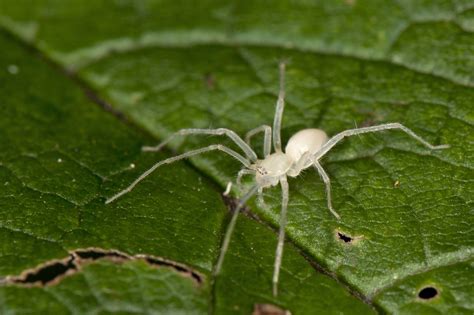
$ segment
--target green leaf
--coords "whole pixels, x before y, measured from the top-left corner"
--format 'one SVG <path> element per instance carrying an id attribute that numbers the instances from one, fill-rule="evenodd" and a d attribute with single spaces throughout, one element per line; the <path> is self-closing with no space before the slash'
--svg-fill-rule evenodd
<path id="1" fill-rule="evenodd" d="M 121 266 L 92 266 L 81 269 L 73 276 L 60 279 L 73 271 L 51 270 L 39 278 L 51 278 L 51 284 L 42 285 L 42 289 L 28 287 L 41 284 L 32 280 L 11 286 L 12 277 L 29 279 L 20 275 L 33 268 L 41 269 L 69 255 L 69 251 L 92 248 L 115 249 L 132 255 L 143 254 L 161 256 L 181 261 L 194 268 L 205 271 L 211 268 L 219 243 L 219 231 L 225 208 L 211 183 L 184 164 L 177 164 L 175 170 L 161 173 L 159 185 L 143 186 L 150 190 L 141 196 L 149 201 L 148 193 L 154 201 L 131 212 L 123 205 L 105 207 L 103 195 L 112 179 L 126 173 L 124 180 L 129 181 L 132 160 L 137 165 L 135 171 L 139 172 L 153 161 L 152 157 L 142 154 L 140 148 L 150 137 L 126 125 L 88 100 L 77 84 L 9 38 L 1 35 L 0 44 L 5 50 L 0 59 L 0 74 L 2 102 L 0 119 L 1 131 L 0 180 L 3 184 L 0 197 L 1 221 L 0 238 L 2 242 L 0 271 L 4 284 L 0 289 L 3 313 L 74 313 L 81 314 L 99 309 L 108 312 L 119 309 L 124 312 L 132 312 L 139 308 L 145 313 L 149 307 L 156 310 L 205 313 L 208 307 L 209 285 L 208 280 L 198 287 L 172 270 L 152 270 L 143 264 L 128 264 Z M 187 179 L 192 185 L 172 182 L 175 175 Z M 186 198 L 169 198 L 171 189 L 177 191 L 180 196 L 188 194 Z M 202 226 L 189 219 L 192 215 L 204 218 Z M 4 70 L 14 65 L 19 73 L 12 74 Z M 150 304 L 143 303 L 148 297 Z"/>
<path id="2" fill-rule="evenodd" d="M 193 314 L 204 314 L 207 309 L 207 290 L 197 287 L 192 280 L 166 268 L 152 268 L 147 264 L 141 261 L 135 261 L 119 264 L 108 261 L 100 261 L 100 262 L 84 266 L 79 273 L 61 280 L 59 285 L 49 286 L 42 288 L 34 287 L 26 289 L 15 286 L 2 287 L 2 295 L 3 313 L 22 313 L 86 314 L 100 311 L 105 314 L 118 313 L 128 314 L 135 313 L 147 313 L 176 314 L 180 313 Z"/>
<path id="3" fill-rule="evenodd" d="M 371 311 L 402 313 L 470 313 L 473 309 L 473 272 L 467 272 L 473 261 L 473 220 L 474 66 L 473 8 L 469 1 L 400 1 L 383 3 L 376 1 L 332 1 L 285 3 L 204 1 L 198 4 L 176 1 L 94 1 L 85 6 L 83 1 L 34 2 L 17 0 L 0 3 L 0 24 L 9 33 L 2 38 L 1 90 L 2 102 L 0 157 L 3 183 L 7 183 L 0 202 L 3 244 L 11 244 L 2 249 L 1 275 L 14 275 L 52 259 L 63 259 L 70 250 L 93 247 L 119 250 L 130 255 L 145 254 L 180 262 L 206 275 L 202 287 L 187 286 L 175 277 L 153 278 L 159 283 L 181 288 L 191 303 L 181 305 L 183 313 L 195 308 L 218 313 L 250 313 L 255 303 L 271 303 L 301 314 L 326 312 L 365 313 Z M 160 169 L 123 198 L 105 207 L 103 201 L 126 186 L 150 165 L 172 153 L 148 154 L 139 152 L 142 144 L 153 144 L 181 128 L 228 127 L 242 135 L 249 129 L 272 122 L 278 86 L 277 62 L 282 59 L 289 60 L 287 75 L 287 99 L 282 134 L 284 141 L 301 128 L 320 127 L 331 135 L 358 126 L 400 121 L 433 144 L 451 144 L 451 149 L 431 152 L 398 130 L 346 139 L 322 161 L 332 181 L 334 205 L 343 218 L 337 222 L 326 209 L 324 186 L 313 169 L 290 181 L 289 221 L 279 298 L 271 298 L 270 290 L 275 234 L 245 219 L 239 223 L 221 274 L 214 285 L 209 277 L 226 223 L 226 207 L 219 195 L 228 181 L 234 180 L 239 166 L 226 157 L 209 154 Z M 250 202 L 250 209 L 271 226 L 277 227 L 280 199 L 278 188 L 265 191 L 267 209 Z M 169 144 L 177 152 L 228 140 L 211 137 L 192 137 Z M 436 286 L 440 297 L 425 301 L 417 296 L 425 284 Z M 31 54 L 31 48 L 71 72 L 66 76 Z M 134 306 L 134 294 L 116 288 L 122 302 Z M 94 96 L 92 100 L 114 110 L 103 111 L 85 98 L 81 89 Z M 137 277 L 154 277 L 156 270 L 144 265 Z M 56 288 L 73 287 L 69 282 L 82 276 L 79 272 L 59 283 Z M 21 300 L 21 293 L 8 294 L 11 306 Z M 176 311 L 172 302 L 160 301 L 159 308 Z M 127 270 L 129 263 L 111 268 Z M 95 289 L 107 291 L 106 283 Z M 125 123 L 113 115 L 119 112 Z M 261 149 L 261 140 L 253 144 Z"/>
<path id="4" fill-rule="evenodd" d="M 0 291 L 2 313 L 29 313 L 80 314 L 97 312 L 106 313 L 207 313 L 208 309 L 249 313 L 255 303 L 293 304 L 292 310 L 305 309 L 321 310 L 328 302 L 320 298 L 297 305 L 282 294 L 283 301 L 273 299 L 270 292 L 270 273 L 261 278 L 260 290 L 246 293 L 231 301 L 232 309 L 224 300 L 226 289 L 235 285 L 233 274 L 226 273 L 218 280 L 221 287 L 212 289 L 210 272 L 219 251 L 223 222 L 227 209 L 220 195 L 221 189 L 185 163 L 178 163 L 156 174 L 137 188 L 138 194 L 106 206 L 104 197 L 113 194 L 164 155 L 149 155 L 140 151 L 141 146 L 156 140 L 100 108 L 87 99 L 77 82 L 40 59 L 11 37 L 1 34 L 0 43 L 5 50 L 0 59 L 0 74 L 2 103 L 0 119 L 1 131 L 0 177 L 4 187 L 0 193 L 1 224 L 0 237 L 2 244 L 0 269 L 2 280 Z M 339 285 L 337 281 L 325 275 L 321 275 L 295 251 L 288 250 L 287 258 L 297 262 L 286 267 L 288 274 L 283 273 L 289 287 L 331 295 L 348 312 L 354 309 L 361 313 L 371 312 L 372 308 L 350 294 L 350 290 Z M 71 265 L 68 258 L 80 251 L 92 254 L 103 251 L 113 253 L 118 250 L 122 255 L 160 257 L 176 262 L 160 267 L 143 261 L 117 261 L 116 257 Z M 276 235 L 268 230 L 257 226 L 251 230 L 253 237 L 270 241 L 261 245 L 263 262 L 258 260 L 247 266 L 253 268 L 266 268 L 272 264 Z M 239 265 L 241 260 L 235 247 L 241 245 L 235 238 L 227 262 Z M 188 270 L 202 275 L 198 284 L 186 274 Z M 178 262 L 186 267 L 173 268 Z M 246 282 L 250 278 L 241 278 L 238 283 Z M 240 224 L 236 235 L 242 234 Z M 314 283 L 305 281 L 317 277 Z"/>
<path id="5" fill-rule="evenodd" d="M 474 283 L 472 278 L 473 268 L 473 263 L 460 262 L 448 266 L 444 266 L 415 275 L 406 278 L 400 281 L 393 286 L 379 293 L 376 298 L 377 303 L 389 310 L 395 312 L 399 310 L 402 313 L 445 314 L 468 314 L 472 313 L 472 296 Z M 418 295 L 418 299 L 413 299 L 414 295 Z M 458 301 L 466 301 L 461 303 Z"/>

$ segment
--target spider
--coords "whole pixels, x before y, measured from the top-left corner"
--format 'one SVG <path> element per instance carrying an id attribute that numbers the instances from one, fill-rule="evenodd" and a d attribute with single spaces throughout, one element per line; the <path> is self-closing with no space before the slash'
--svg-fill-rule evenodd
<path id="1" fill-rule="evenodd" d="M 279 276 L 283 252 L 289 193 L 289 188 L 287 177 L 296 177 L 304 170 L 312 166 L 320 175 L 325 185 L 327 206 L 329 210 L 336 218 L 340 219 L 339 215 L 332 206 L 331 186 L 329 177 L 320 163 L 320 159 L 345 137 L 393 129 L 399 129 L 418 141 L 431 150 L 444 149 L 450 145 L 432 145 L 400 123 L 389 123 L 366 127 L 345 130 L 328 139 L 326 133 L 320 129 L 304 129 L 291 136 L 283 152 L 280 132 L 284 105 L 285 92 L 284 85 L 286 64 L 282 61 L 279 66 L 280 77 L 279 81 L 279 92 L 273 124 L 273 129 L 266 124 L 251 130 L 246 134 L 245 141 L 233 131 L 225 128 L 211 129 L 183 129 L 176 132 L 155 147 L 143 147 L 142 150 L 149 152 L 159 151 L 173 139 L 178 136 L 195 135 L 224 135 L 228 137 L 243 151 L 243 155 L 221 144 L 214 144 L 187 152 L 158 162 L 140 176 L 128 187 L 106 200 L 106 204 L 112 202 L 123 195 L 131 191 L 136 185 L 160 166 L 203 153 L 216 150 L 223 151 L 243 164 L 244 168 L 239 171 L 237 177 L 237 184 L 239 184 L 243 175 L 255 175 L 255 184 L 240 198 L 229 223 L 222 243 L 218 260 L 212 272 L 215 278 L 220 272 L 236 222 L 239 212 L 247 201 L 257 193 L 262 201 L 262 190 L 280 184 L 282 192 L 282 197 L 278 237 L 272 282 L 272 294 L 277 297 Z M 264 132 L 263 159 L 259 159 L 256 153 L 250 146 L 250 138 L 262 132 Z M 231 185 L 228 185 L 225 192 L 229 192 Z M 274 152 L 271 153 L 272 137 Z"/>

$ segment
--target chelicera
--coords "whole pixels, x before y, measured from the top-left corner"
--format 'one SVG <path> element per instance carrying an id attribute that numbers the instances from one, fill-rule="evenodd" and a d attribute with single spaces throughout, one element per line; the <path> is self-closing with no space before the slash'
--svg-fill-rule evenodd
<path id="1" fill-rule="evenodd" d="M 284 87 L 285 71 L 285 63 L 281 62 L 279 66 L 280 74 L 280 87 L 273 124 L 273 128 L 265 125 L 253 129 L 246 134 L 245 141 L 233 131 L 225 128 L 211 129 L 183 129 L 173 134 L 159 145 L 152 147 L 142 147 L 143 151 L 151 152 L 160 150 L 174 138 L 178 136 L 195 135 L 226 135 L 242 150 L 243 155 L 221 144 L 215 144 L 205 147 L 189 151 L 180 155 L 163 160 L 157 163 L 141 175 L 128 187 L 106 200 L 106 203 L 110 203 L 133 189 L 136 185 L 160 166 L 203 153 L 217 150 L 222 151 L 241 162 L 244 167 L 238 174 L 236 183 L 240 184 L 241 177 L 245 175 L 253 175 L 256 183 L 240 198 L 226 231 L 222 244 L 217 264 L 214 268 L 213 275 L 217 276 L 220 272 L 239 213 L 245 203 L 257 193 L 261 199 L 263 188 L 281 185 L 282 195 L 278 240 L 274 265 L 273 282 L 273 294 L 277 296 L 279 275 L 283 251 L 289 194 L 289 188 L 287 177 L 296 177 L 305 169 L 312 167 L 318 172 L 325 184 L 328 210 L 339 220 L 339 215 L 332 206 L 331 186 L 329 177 L 320 163 L 320 159 L 345 137 L 394 129 L 399 129 L 431 150 L 446 149 L 450 145 L 432 145 L 400 123 L 389 123 L 373 126 L 345 130 L 329 138 L 323 130 L 317 129 L 304 129 L 291 136 L 283 152 L 280 132 L 284 105 L 285 91 Z M 259 159 L 256 153 L 250 146 L 250 138 L 262 132 L 264 133 L 263 159 Z M 274 153 L 270 152 L 273 143 Z M 228 185 L 226 192 L 231 189 Z"/>

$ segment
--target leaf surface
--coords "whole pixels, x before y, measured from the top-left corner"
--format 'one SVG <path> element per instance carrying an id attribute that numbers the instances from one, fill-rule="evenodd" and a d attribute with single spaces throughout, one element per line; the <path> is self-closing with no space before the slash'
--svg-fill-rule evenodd
<path id="1" fill-rule="evenodd" d="M 239 227 L 248 235 L 233 242 L 220 278 L 212 291 L 211 311 L 229 312 L 231 303 L 236 303 L 235 313 L 249 313 L 258 296 L 302 314 L 326 301 L 337 307 L 364 311 L 365 304 L 345 295 L 349 291 L 374 305 L 375 309 L 393 312 L 416 313 L 425 308 L 433 311 L 472 310 L 472 294 L 455 299 L 443 298 L 452 287 L 461 286 L 472 292 L 472 272 L 456 278 L 472 261 L 473 194 L 474 122 L 473 8 L 469 1 L 452 1 L 394 1 L 382 6 L 376 1 L 322 1 L 314 5 L 301 1 L 291 6 L 281 1 L 270 8 L 262 1 L 228 3 L 205 1 L 198 6 L 174 2 L 95 2 L 85 7 L 81 1 L 52 1 L 47 5 L 19 1 L 2 3 L 0 22 L 4 28 L 64 68 L 75 71 L 69 80 L 37 60 L 32 76 L 41 84 L 36 91 L 28 80 L 13 82 L 11 73 L 5 72 L 4 96 L 9 94 L 11 107 L 4 116 L 5 147 L 2 151 L 5 181 L 16 183 L 8 196 L 38 193 L 61 202 L 46 201 L 41 211 L 5 212 L 6 226 L 41 236 L 44 242 L 54 240 L 51 249 L 37 255 L 31 248 L 25 256 L 36 254 L 34 263 L 6 264 L 4 274 L 11 274 L 51 258 L 64 257 L 64 250 L 85 247 L 115 248 L 131 254 L 147 253 L 182 262 L 209 274 L 217 254 L 225 222 L 225 205 L 218 195 L 239 170 L 238 163 L 223 156 L 210 154 L 161 169 L 113 205 L 104 206 L 102 197 L 116 194 L 156 160 L 172 154 L 140 154 L 141 144 L 153 144 L 181 128 L 231 128 L 241 135 L 258 125 L 272 123 L 278 86 L 277 61 L 288 59 L 286 106 L 282 134 L 285 143 L 294 132 L 304 128 L 318 127 L 333 135 L 348 128 L 400 121 L 433 144 L 451 144 L 451 149 L 431 152 L 398 130 L 346 139 L 322 160 L 332 181 L 334 205 L 343 218 L 337 222 L 327 210 L 323 183 L 311 168 L 290 183 L 288 239 L 299 251 L 286 250 L 282 268 L 292 275 L 288 281 L 282 278 L 280 299 L 274 301 L 269 295 L 273 242 L 258 241 L 269 231 Z M 278 188 L 266 191 L 267 208 L 250 203 L 251 210 L 272 226 L 277 227 L 280 197 Z M 335 300 L 309 300 L 293 304 L 288 297 L 298 295 L 292 280 L 300 279 L 295 270 L 308 270 L 301 284 L 301 296 L 319 294 L 327 281 Z M 93 89 L 101 99 L 126 117 L 128 125 L 87 103 L 77 85 Z M 440 298 L 421 302 L 416 294 L 434 270 L 441 270 Z M 168 145 L 176 153 L 216 142 L 232 145 L 227 139 L 197 136 Z M 23 63 L 33 58 L 19 47 L 5 55 L 4 69 L 16 64 L 23 74 Z M 32 224 L 23 225 L 24 217 L 43 217 L 48 212 L 60 223 L 49 229 Z M 249 271 L 239 273 L 238 263 L 256 254 L 248 253 L 251 238 L 262 251 L 262 259 L 245 260 Z M 338 280 L 320 279 L 302 255 Z M 37 197 L 29 196 L 32 200 L 25 209 L 37 209 Z M 68 163 L 67 171 L 61 170 L 58 158 Z M 20 86 L 28 86 L 32 92 L 19 94 Z M 261 139 L 253 143 L 261 155 Z M 21 107 L 39 103 L 34 111 Z M 15 45 L 7 35 L 5 45 Z M 24 184 L 30 193 L 19 192 Z"/>

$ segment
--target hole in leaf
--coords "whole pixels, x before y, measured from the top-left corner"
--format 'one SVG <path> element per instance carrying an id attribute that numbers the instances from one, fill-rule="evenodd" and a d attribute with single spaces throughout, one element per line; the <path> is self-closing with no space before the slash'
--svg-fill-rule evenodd
<path id="1" fill-rule="evenodd" d="M 337 232 L 338 236 L 340 240 L 346 243 L 348 243 L 352 242 L 353 239 L 351 237 L 340 232 Z"/>
<path id="2" fill-rule="evenodd" d="M 129 259 L 129 257 L 128 256 L 115 251 L 106 251 L 100 250 L 89 249 L 85 250 L 77 250 L 74 252 L 79 258 L 84 259 L 95 260 L 103 258 L 114 258 Z"/>
<path id="3" fill-rule="evenodd" d="M 349 234 L 338 229 L 336 229 L 334 234 L 336 239 L 342 243 L 345 244 L 352 245 L 350 246 L 358 244 L 363 238 L 364 240 L 364 235 L 349 235 Z"/>
<path id="4" fill-rule="evenodd" d="M 33 269 L 27 270 L 23 272 L 18 276 L 6 276 L 6 283 L 11 283 L 22 284 L 27 286 L 38 285 L 40 286 L 56 284 L 65 277 L 80 271 L 82 265 L 92 263 L 96 261 L 105 259 L 117 263 L 121 263 L 132 260 L 143 260 L 149 264 L 156 267 L 166 267 L 171 268 L 182 275 L 193 279 L 198 284 L 203 283 L 203 278 L 200 274 L 189 267 L 176 262 L 159 257 L 148 255 L 139 254 L 134 256 L 126 255 L 128 254 L 114 250 L 105 250 L 98 248 L 89 248 L 87 249 L 78 249 L 74 251 L 70 251 L 70 256 L 61 260 L 53 260 L 40 265 Z"/>
<path id="5" fill-rule="evenodd" d="M 20 278 L 15 281 L 17 283 L 31 284 L 35 283 L 39 283 L 43 285 L 53 282 L 58 277 L 65 274 L 70 270 L 77 270 L 72 257 L 65 261 L 59 261 L 49 264 L 45 265 L 37 270 L 26 273 L 24 277 Z"/>
<path id="6" fill-rule="evenodd" d="M 418 296 L 420 299 L 427 300 L 431 299 L 437 296 L 438 294 L 438 290 L 435 288 L 431 286 L 429 286 L 424 288 L 419 291 Z"/>
<path id="7" fill-rule="evenodd" d="M 183 274 L 186 274 L 190 276 L 199 284 L 203 282 L 203 280 L 201 276 L 197 273 L 188 267 L 179 264 L 175 262 L 170 261 L 155 257 L 145 257 L 146 262 L 152 265 L 170 267 Z"/>

